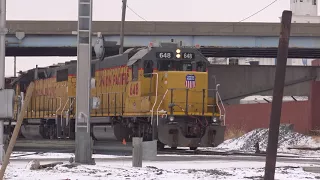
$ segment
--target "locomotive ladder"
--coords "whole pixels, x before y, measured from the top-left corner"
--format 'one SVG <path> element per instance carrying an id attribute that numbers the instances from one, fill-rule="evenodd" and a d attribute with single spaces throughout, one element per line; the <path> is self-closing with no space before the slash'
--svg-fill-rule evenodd
<path id="1" fill-rule="evenodd" d="M 65 104 L 60 112 L 60 117 L 58 114 L 59 109 L 60 111 L 60 107 L 58 108 L 56 118 L 56 130 L 57 138 L 61 138 L 61 136 L 64 138 L 70 138 L 71 131 L 70 114 L 69 114 L 71 109 L 72 109 L 74 101 L 75 101 L 74 98 L 71 98 L 69 97 Z M 69 103 L 69 106 L 66 110 L 66 108 L 68 104 Z M 68 132 L 67 134 L 67 130 L 68 128 Z M 70 101 L 70 104 L 69 102 Z"/>

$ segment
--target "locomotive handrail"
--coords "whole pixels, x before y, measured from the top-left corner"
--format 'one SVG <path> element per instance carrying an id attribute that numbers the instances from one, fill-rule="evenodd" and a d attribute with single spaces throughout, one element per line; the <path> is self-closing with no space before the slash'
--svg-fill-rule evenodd
<path id="1" fill-rule="evenodd" d="M 223 103 L 219 92 L 217 92 L 217 96 L 218 95 L 223 109 L 224 113 L 222 116 L 220 112 L 220 117 L 223 116 L 223 125 L 225 125 L 226 116 L 226 112 L 225 107 Z"/>
<path id="2" fill-rule="evenodd" d="M 70 99 L 68 97 L 68 99 L 65 104 L 62 110 L 61 111 L 60 124 L 62 128 L 63 117 L 63 113 Z M 65 134 L 65 130 L 63 128 L 63 134 Z"/>
<path id="3" fill-rule="evenodd" d="M 220 95 L 218 89 L 218 88 L 220 85 L 221 84 L 217 84 L 216 87 L 216 102 L 219 109 L 220 115 L 220 120 L 223 115 L 223 125 L 225 125 L 225 121 L 226 113 L 225 108 Z M 221 115 L 221 109 L 219 105 L 219 100 L 217 99 L 221 99 L 220 100 L 224 113 L 225 114 Z"/>
<path id="4" fill-rule="evenodd" d="M 168 90 L 191 90 L 190 88 L 168 88 Z M 191 91 L 194 92 L 204 92 L 201 90 L 193 90 Z"/>
<path id="5" fill-rule="evenodd" d="M 61 120 L 62 122 L 63 112 L 65 110 L 67 103 L 68 105 L 69 99 L 69 97 L 65 104 L 62 110 L 61 111 Z"/>
<path id="6" fill-rule="evenodd" d="M 58 111 L 60 110 L 62 104 L 61 99 L 60 97 L 56 97 L 58 100 L 59 98 L 59 104 L 60 104 L 58 109 L 56 111 L 56 119 L 58 115 Z"/>
<path id="7" fill-rule="evenodd" d="M 69 97 L 69 99 L 71 99 L 69 107 L 66 114 L 66 125 L 68 125 L 70 127 L 70 117 L 69 113 L 72 106 L 75 101 L 75 99 L 74 101 L 75 97 Z M 66 138 L 70 138 L 70 135 L 69 133 L 69 136 L 69 137 Z M 69 128 L 69 132 L 70 132 L 70 130 Z"/>
<path id="8" fill-rule="evenodd" d="M 163 97 L 159 104 L 157 108 L 157 126 L 158 124 L 159 110 L 159 109 L 163 101 L 167 94 L 168 90 L 169 89 L 167 89 L 164 95 L 163 96 Z"/>
<path id="9" fill-rule="evenodd" d="M 153 115 L 154 111 L 153 113 L 154 109 L 154 108 L 157 102 L 158 94 L 158 73 L 144 73 L 147 74 L 153 74 L 157 76 L 156 79 L 156 96 L 155 101 L 152 107 L 151 112 L 151 126 L 153 123 L 153 117 L 154 113 Z"/>
<path id="10" fill-rule="evenodd" d="M 71 101 L 71 105 L 70 103 L 69 108 L 67 111 L 67 115 L 69 116 L 69 114 L 72 104 L 73 106 L 74 101 Z M 76 99 L 73 97 L 68 97 L 71 99 Z"/>

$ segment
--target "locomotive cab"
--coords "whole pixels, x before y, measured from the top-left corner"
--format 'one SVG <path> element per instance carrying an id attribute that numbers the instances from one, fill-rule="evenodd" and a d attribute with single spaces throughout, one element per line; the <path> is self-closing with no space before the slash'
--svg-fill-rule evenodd
<path id="1" fill-rule="evenodd" d="M 195 149 L 201 146 L 215 146 L 224 141 L 224 132 L 225 128 L 220 115 L 220 109 L 215 98 L 217 93 L 215 89 L 208 90 L 208 73 L 207 71 L 208 61 L 196 48 L 189 48 L 169 47 L 163 46 L 161 47 L 153 47 L 141 60 L 143 75 L 140 82 L 143 82 L 145 89 L 141 88 L 141 93 L 145 95 L 149 94 L 151 99 L 151 111 L 154 112 L 153 120 L 153 124 L 157 124 L 157 127 L 153 127 L 153 130 L 158 132 L 153 135 L 163 144 L 169 145 L 173 148 L 180 146 Z"/>

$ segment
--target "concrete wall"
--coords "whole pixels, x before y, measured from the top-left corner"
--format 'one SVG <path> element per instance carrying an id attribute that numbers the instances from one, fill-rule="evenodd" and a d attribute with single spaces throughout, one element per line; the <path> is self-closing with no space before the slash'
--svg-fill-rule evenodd
<path id="1" fill-rule="evenodd" d="M 311 63 L 312 66 L 320 66 L 320 59 L 314 59 L 316 60 L 312 60 Z"/>
<path id="2" fill-rule="evenodd" d="M 257 128 L 268 128 L 269 126 L 271 110 L 271 103 L 266 104 L 237 104 L 226 106 L 226 124 L 227 128 L 232 128 L 241 129 L 247 132 Z M 289 102 L 283 103 L 282 110 L 281 123 L 294 123 L 294 130 L 301 133 L 308 133 L 311 128 L 311 123 L 309 119 L 309 114 L 310 110 L 309 101 L 304 101 L 300 102 Z"/>
<path id="3" fill-rule="evenodd" d="M 281 123 L 290 123 L 294 124 L 294 130 L 301 133 L 308 134 L 312 130 L 320 131 L 320 113 L 319 109 L 320 105 L 320 81 L 313 81 L 309 83 L 310 89 L 310 98 L 308 101 L 292 102 L 287 102 L 283 103 L 282 108 Z M 269 126 L 271 111 L 271 103 L 266 103 L 262 104 L 238 104 L 230 105 L 226 106 L 226 122 L 227 128 L 234 128 L 241 129 L 247 132 L 257 128 L 268 128 Z"/>
<path id="4" fill-rule="evenodd" d="M 273 88 L 275 75 L 275 66 L 242 66 L 220 65 L 211 65 L 209 68 L 209 89 L 215 88 L 215 81 L 213 76 L 215 76 L 217 83 L 221 84 L 219 91 L 221 96 L 225 103 L 230 104 L 238 104 L 240 99 L 246 96 L 253 95 L 272 95 Z M 315 67 L 295 66 L 288 66 L 286 70 L 286 85 L 284 92 L 284 96 L 310 96 L 310 81 L 316 78 L 320 71 L 320 68 Z"/>

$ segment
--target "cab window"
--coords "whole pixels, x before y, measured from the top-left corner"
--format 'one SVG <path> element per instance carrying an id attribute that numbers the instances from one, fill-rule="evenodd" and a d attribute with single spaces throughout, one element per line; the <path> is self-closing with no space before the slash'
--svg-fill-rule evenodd
<path id="1" fill-rule="evenodd" d="M 153 73 L 153 61 L 151 60 L 145 60 L 144 63 L 144 77 L 152 77 L 152 74 L 150 73 Z"/>
<path id="2" fill-rule="evenodd" d="M 68 69 L 61 69 L 63 70 L 59 70 L 57 71 L 56 82 L 58 82 L 67 81 L 68 79 Z"/>
<path id="3" fill-rule="evenodd" d="M 206 72 L 206 63 L 204 62 L 197 62 L 196 65 L 196 71 L 199 72 Z"/>
<path id="4" fill-rule="evenodd" d="M 132 81 L 134 81 L 138 80 L 138 64 L 136 63 L 132 65 Z"/>
<path id="5" fill-rule="evenodd" d="M 159 71 L 174 71 L 175 69 L 173 66 L 173 61 L 167 60 L 160 60 L 159 62 L 158 60 L 157 67 Z"/>
<path id="6" fill-rule="evenodd" d="M 192 71 L 192 66 L 191 62 L 187 63 L 181 63 L 179 62 L 178 66 L 180 71 Z"/>
<path id="7" fill-rule="evenodd" d="M 162 61 L 158 61 L 158 67 L 157 67 L 159 71 L 192 71 L 192 63 L 189 61 L 176 61 L 164 60 L 160 60 Z"/>

